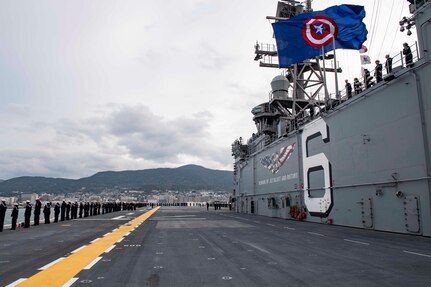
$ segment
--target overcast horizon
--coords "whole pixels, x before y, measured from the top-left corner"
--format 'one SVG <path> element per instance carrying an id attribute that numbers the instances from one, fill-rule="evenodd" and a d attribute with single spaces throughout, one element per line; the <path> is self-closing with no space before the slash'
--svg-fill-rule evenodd
<path id="1" fill-rule="evenodd" d="M 0 35 L 2 42 L 0 49 L 0 128 L 2 132 L 0 144 L 0 179 L 5 180 L 20 176 L 39 176 L 78 179 L 103 171 L 136 170 L 167 167 L 173 168 L 193 163 L 211 169 L 232 170 L 231 143 L 240 136 L 247 140 L 255 130 L 250 109 L 267 100 L 272 78 L 280 74 L 280 70 L 260 68 L 254 60 L 254 42 L 274 43 L 271 25 L 264 17 L 275 14 L 277 1 L 254 0 L 220 1 L 191 0 L 162 2 L 131 0 L 118 1 L 50 0 L 10 1 L 0 0 Z M 369 33 L 367 45 L 371 59 L 384 59 L 385 54 L 397 54 L 406 40 L 413 44 L 415 37 L 406 38 L 405 33 L 401 34 L 398 23 L 402 16 L 409 16 L 406 0 L 358 1 L 318 0 L 313 2 L 313 10 L 321 10 L 330 6 L 351 3 L 365 6 L 367 14 L 365 20 Z M 360 73 L 359 51 L 337 51 L 337 57 L 343 67 L 343 74 L 339 77 L 340 87 L 346 78 L 352 79 Z"/>

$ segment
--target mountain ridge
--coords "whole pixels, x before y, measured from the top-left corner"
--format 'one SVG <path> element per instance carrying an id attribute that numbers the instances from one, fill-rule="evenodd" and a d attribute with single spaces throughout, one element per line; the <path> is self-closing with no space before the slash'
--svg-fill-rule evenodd
<path id="1" fill-rule="evenodd" d="M 233 184 L 233 176 L 232 171 L 220 170 L 215 170 L 196 165 L 187 165 L 174 168 L 160 168 L 137 170 L 113 171 L 104 171 L 98 172 L 88 177 L 84 177 L 79 179 L 55 178 L 36 176 L 24 176 L 13 178 L 8 180 L 0 181 L 0 194 L 6 194 L 19 192 L 26 193 L 62 193 L 77 192 L 81 191 L 98 193 L 108 190 L 141 190 L 145 191 L 158 190 L 174 190 L 183 191 L 204 189 L 218 191 L 230 191 Z"/>

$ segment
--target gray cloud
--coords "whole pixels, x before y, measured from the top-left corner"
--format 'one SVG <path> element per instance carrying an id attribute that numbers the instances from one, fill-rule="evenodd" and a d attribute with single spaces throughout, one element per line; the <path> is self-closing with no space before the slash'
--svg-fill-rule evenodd
<path id="1" fill-rule="evenodd" d="M 38 142 L 26 148 L 1 150 L 2 156 L 0 160 L 0 169 L 5 171 L 0 174 L 0 178 L 7 178 L 23 175 L 32 175 L 76 178 L 90 175 L 101 170 L 139 169 L 168 166 L 177 166 L 190 163 L 200 164 L 212 168 L 230 168 L 230 155 L 227 147 L 219 147 L 212 143 L 211 135 L 208 131 L 210 120 L 213 116 L 207 111 L 200 112 L 187 116 L 183 116 L 170 121 L 153 113 L 147 106 L 139 105 L 135 106 L 125 105 L 108 105 L 98 116 L 77 120 L 64 118 L 54 123 L 42 122 L 33 123 L 31 132 L 40 138 Z"/>
<path id="2" fill-rule="evenodd" d="M 148 107 L 144 106 L 122 106 L 108 116 L 109 132 L 118 139 L 118 143 L 128 149 L 131 156 L 135 158 L 142 158 L 148 160 L 178 162 L 178 155 L 182 155 L 205 156 L 206 149 L 212 149 L 211 144 L 208 140 L 209 136 L 206 130 L 208 127 L 209 119 L 213 116 L 208 112 L 197 113 L 188 117 L 182 117 L 168 121 L 152 113 Z M 207 148 L 202 151 L 201 145 L 205 145 Z"/>

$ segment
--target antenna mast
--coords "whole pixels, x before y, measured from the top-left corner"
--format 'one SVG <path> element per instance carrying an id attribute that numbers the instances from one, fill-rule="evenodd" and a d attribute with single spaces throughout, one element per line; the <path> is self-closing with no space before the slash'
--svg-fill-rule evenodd
<path id="1" fill-rule="evenodd" d="M 312 5 L 311 7 L 312 3 L 312 0 L 306 0 L 306 12 L 310 12 L 314 11 L 312 9 Z"/>
<path id="2" fill-rule="evenodd" d="M 325 68 L 325 59 L 332 60 L 335 55 L 327 55 L 324 57 L 321 56 L 309 59 L 283 70 L 284 74 L 289 82 L 288 84 L 291 89 L 291 96 L 288 96 L 288 103 L 278 101 L 277 97 L 271 94 L 269 104 L 275 107 L 291 123 L 293 123 L 295 130 L 297 127 L 297 123 L 301 122 L 307 113 L 312 119 L 317 109 L 320 112 L 327 109 L 326 105 L 332 106 L 326 85 L 325 72 L 341 72 L 341 68 Z M 267 15 L 266 19 L 277 21 L 289 19 L 305 12 L 312 12 L 312 0 L 299 1 L 291 0 L 279 0 L 275 17 Z M 259 61 L 259 66 L 279 69 L 276 45 L 260 43 L 256 41 L 255 48 L 255 61 Z M 325 100 L 320 99 L 319 93 L 324 90 Z M 323 69 L 320 65 L 323 64 Z"/>

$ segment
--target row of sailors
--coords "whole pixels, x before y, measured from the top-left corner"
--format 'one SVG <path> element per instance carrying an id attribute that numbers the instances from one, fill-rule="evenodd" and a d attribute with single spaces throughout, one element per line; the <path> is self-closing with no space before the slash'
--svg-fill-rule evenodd
<path id="1" fill-rule="evenodd" d="M 98 215 L 123 210 L 136 210 L 138 204 L 134 203 L 118 203 L 110 202 L 104 203 L 94 202 L 76 202 L 72 203 L 64 201 L 61 204 L 57 202 L 54 206 L 54 223 L 62 221 Z M 24 216 L 24 228 L 30 228 L 30 219 L 32 211 L 32 206 L 29 201 L 26 201 Z M 41 201 L 37 198 L 34 209 L 34 225 L 39 225 L 42 206 Z M 43 211 L 45 224 L 49 224 L 51 219 L 51 211 L 52 203 L 48 202 L 43 206 Z M 19 212 L 18 204 L 15 204 L 11 214 L 12 219 L 11 230 L 15 230 L 17 226 L 17 220 Z M 3 199 L 0 205 L 0 233 L 3 229 L 5 215 L 7 207 L 5 202 Z"/>
<path id="2" fill-rule="evenodd" d="M 354 78 L 353 87 L 355 95 L 362 93 L 363 87 L 367 89 L 375 84 L 369 70 L 364 68 L 363 82 L 364 80 L 363 86 L 358 78 Z M 412 52 L 408 43 L 404 43 L 402 53 L 404 56 L 404 63 L 406 67 L 411 67 L 413 64 L 413 56 Z M 383 79 L 383 66 L 378 59 L 375 62 L 376 65 L 374 71 L 374 76 L 377 83 L 381 82 Z M 386 74 L 392 73 L 392 64 L 393 58 L 389 55 L 384 56 L 386 59 L 385 64 Z M 345 79 L 345 85 L 347 98 L 350 99 L 352 96 L 352 85 Z"/>

